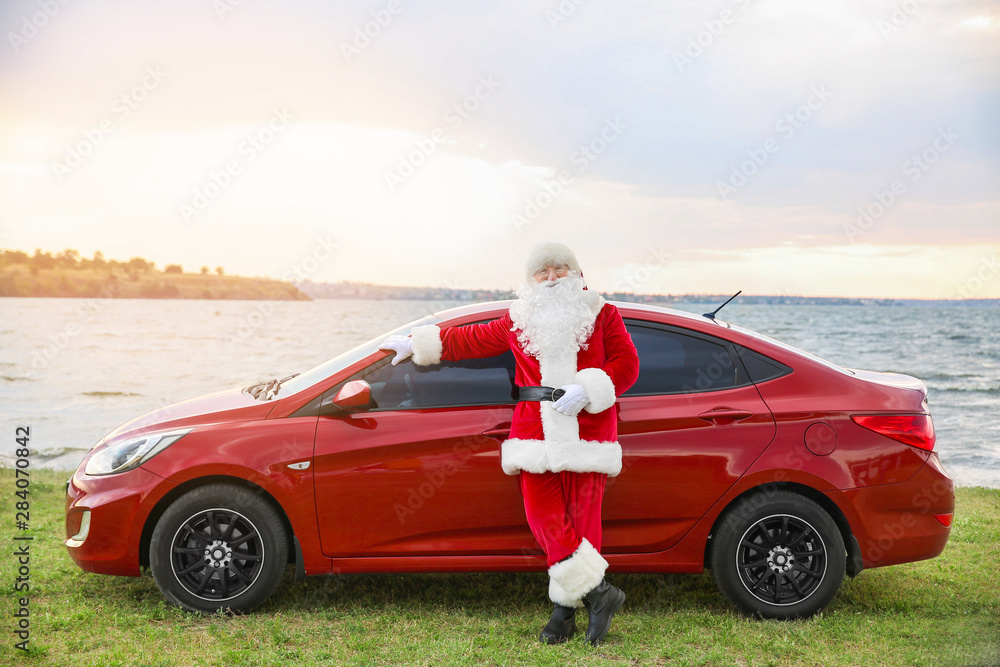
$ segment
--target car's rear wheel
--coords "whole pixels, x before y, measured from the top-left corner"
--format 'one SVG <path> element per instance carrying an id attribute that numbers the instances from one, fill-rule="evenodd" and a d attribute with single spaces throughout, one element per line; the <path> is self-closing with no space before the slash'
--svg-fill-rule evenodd
<path id="1" fill-rule="evenodd" d="M 173 502 L 160 518 L 153 532 L 150 545 L 150 564 L 157 586 L 169 601 L 189 611 L 208 612 L 223 610 L 238 612 L 249 611 L 262 603 L 276 588 L 287 565 L 288 537 L 282 519 L 272 505 L 248 489 L 229 485 L 208 485 L 191 491 Z"/>
<path id="2" fill-rule="evenodd" d="M 725 597 L 745 613 L 763 618 L 784 619 L 811 616 L 824 608 L 838 592 L 845 573 L 846 553 L 841 533 L 831 517 L 814 501 L 789 491 L 780 491 L 747 497 L 732 508 L 713 532 L 710 564 L 716 584 Z"/>

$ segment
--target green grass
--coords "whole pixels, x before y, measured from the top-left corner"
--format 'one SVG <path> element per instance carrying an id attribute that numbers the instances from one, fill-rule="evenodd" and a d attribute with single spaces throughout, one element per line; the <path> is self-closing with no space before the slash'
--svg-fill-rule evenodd
<path id="1" fill-rule="evenodd" d="M 933 560 L 866 571 L 844 585 L 832 604 L 819 617 L 795 622 L 756 621 L 738 615 L 717 591 L 710 575 L 612 575 L 608 577 L 629 596 L 604 645 L 594 649 L 578 636 L 565 645 L 544 646 L 536 638 L 549 613 L 546 574 L 441 574 L 314 577 L 294 583 L 290 571 L 274 596 L 255 613 L 243 616 L 195 616 L 166 605 L 152 579 L 85 574 L 71 562 L 63 545 L 63 473 L 33 470 L 31 480 L 31 652 L 14 650 L 15 592 L 13 471 L 0 469 L 0 484 L 6 515 L 0 570 L 6 600 L 0 623 L 0 664 L 85 665 L 285 665 L 615 664 L 780 666 L 895 665 L 998 665 L 1000 656 L 1000 489 L 959 488 L 955 526 L 945 553 Z"/>

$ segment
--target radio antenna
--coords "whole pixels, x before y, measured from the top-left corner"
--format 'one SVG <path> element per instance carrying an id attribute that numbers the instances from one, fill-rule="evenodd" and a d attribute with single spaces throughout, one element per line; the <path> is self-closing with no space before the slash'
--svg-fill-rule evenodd
<path id="1" fill-rule="evenodd" d="M 738 296 L 743 291 L 740 290 L 712 312 L 703 314 L 703 316 L 710 319 L 714 321 L 717 313 L 726 305 Z"/>

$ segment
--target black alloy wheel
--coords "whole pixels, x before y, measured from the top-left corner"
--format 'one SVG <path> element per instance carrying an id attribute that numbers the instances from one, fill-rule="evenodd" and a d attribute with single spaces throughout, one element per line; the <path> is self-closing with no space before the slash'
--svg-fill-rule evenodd
<path id="1" fill-rule="evenodd" d="M 787 490 L 746 497 L 732 508 L 713 531 L 711 563 L 714 578 L 721 592 L 744 613 L 764 618 L 783 619 L 811 616 L 824 608 L 832 599 L 841 585 L 845 573 L 846 553 L 842 535 L 830 516 L 811 500 Z"/>
<path id="2" fill-rule="evenodd" d="M 158 587 L 169 601 L 189 611 L 210 612 L 219 610 L 248 611 L 263 602 L 275 589 L 287 565 L 288 537 L 281 518 L 272 506 L 256 494 L 244 488 L 225 485 L 210 485 L 193 490 L 173 503 L 158 521 L 151 540 L 150 563 Z"/>

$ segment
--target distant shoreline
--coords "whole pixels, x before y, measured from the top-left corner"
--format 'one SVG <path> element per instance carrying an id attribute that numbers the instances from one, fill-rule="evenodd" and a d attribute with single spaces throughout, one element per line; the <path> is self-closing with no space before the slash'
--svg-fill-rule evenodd
<path id="1" fill-rule="evenodd" d="M 0 297 L 114 299 L 128 298 L 143 299 L 308 300 L 311 298 L 290 283 L 269 278 L 251 278 L 226 275 L 221 265 L 213 272 L 205 265 L 197 272 L 185 272 L 180 264 L 169 264 L 161 270 L 156 268 L 155 263 L 140 257 L 134 257 L 126 261 L 105 258 L 102 252 L 96 251 L 92 259 L 81 257 L 78 251 L 70 249 L 54 254 L 37 249 L 32 256 L 21 250 L 0 250 Z"/>
<path id="2" fill-rule="evenodd" d="M 87 270 L 44 269 L 33 272 L 6 268 L 0 270 L 0 297 L 45 298 L 224 300 L 276 300 L 303 301 L 332 299 L 484 302 L 510 299 L 514 297 L 512 290 L 485 290 L 383 285 L 349 282 L 327 283 L 313 282 L 289 283 L 273 279 L 190 273 L 166 273 L 158 271 L 114 272 Z M 831 305 L 896 307 L 900 306 L 933 307 L 987 308 L 1000 307 L 1000 299 L 966 299 L 962 300 L 841 297 L 823 297 L 741 294 L 732 303 L 746 305 Z M 604 292 L 607 300 L 654 305 L 689 304 L 720 305 L 733 294 L 645 294 Z"/>
<path id="3" fill-rule="evenodd" d="M 313 299 L 424 300 L 476 302 L 502 300 L 513 298 L 513 290 L 484 290 L 402 286 L 392 286 L 350 282 L 324 283 L 308 282 L 294 283 L 298 289 Z M 734 300 L 733 304 L 825 305 L 876 306 L 980 307 L 1000 307 L 1000 299 L 968 299 L 964 300 L 871 298 L 849 297 L 821 297 L 742 294 Z M 702 303 L 720 305 L 733 294 L 678 294 L 674 295 L 601 292 L 607 300 L 659 305 L 679 303 Z"/>
<path id="4" fill-rule="evenodd" d="M 203 299 L 246 300 L 311 300 L 292 283 L 264 278 L 251 278 L 204 273 L 163 272 L 151 269 L 136 270 L 77 269 L 57 268 L 33 270 L 17 266 L 0 268 L 0 297 L 115 299 Z"/>
<path id="5" fill-rule="evenodd" d="M 144 262 L 138 268 L 131 265 L 45 268 L 21 265 L 0 265 L 0 297 L 120 299 L 269 300 L 353 299 L 362 300 L 416 300 L 478 302 L 504 300 L 514 297 L 512 289 L 468 289 L 383 285 L 345 281 L 335 283 L 306 281 L 294 283 L 268 278 L 253 278 L 212 273 L 204 269 L 200 273 L 184 272 L 176 265 L 161 271 Z M 987 308 L 1000 307 L 1000 299 L 917 299 L 739 294 L 733 304 L 882 306 L 957 307 Z M 659 294 L 604 292 L 607 300 L 658 305 L 692 303 L 721 305 L 733 294 Z"/>

